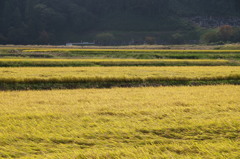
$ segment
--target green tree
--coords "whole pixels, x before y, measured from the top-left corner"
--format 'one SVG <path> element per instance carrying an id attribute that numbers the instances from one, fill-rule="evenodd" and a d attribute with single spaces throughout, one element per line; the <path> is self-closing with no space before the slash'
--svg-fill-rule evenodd
<path id="1" fill-rule="evenodd" d="M 214 43 L 219 41 L 219 40 L 218 36 L 217 31 L 211 31 L 209 32 L 208 32 L 202 35 L 201 38 L 201 42 L 204 43 Z"/>

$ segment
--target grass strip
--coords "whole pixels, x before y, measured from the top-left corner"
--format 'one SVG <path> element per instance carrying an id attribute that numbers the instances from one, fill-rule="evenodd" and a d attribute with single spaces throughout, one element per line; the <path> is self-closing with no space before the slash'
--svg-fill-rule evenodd
<path id="1" fill-rule="evenodd" d="M 8 52 L 4 51 L 0 52 L 0 57 L 18 57 L 41 58 L 59 58 L 57 57 L 64 58 L 125 58 L 148 59 L 240 59 L 240 50 L 170 50 L 136 49 L 61 49 L 57 48 L 53 49 L 48 49 L 33 49 L 27 50 L 29 49 L 21 50 L 8 50 Z"/>
<path id="2" fill-rule="evenodd" d="M 23 50 L 23 52 L 152 52 L 169 53 L 240 53 L 240 50 L 164 50 L 142 49 L 32 49 L 30 50 Z"/>
<path id="3" fill-rule="evenodd" d="M 172 59 L 166 60 L 147 60 L 127 59 L 128 60 L 120 59 L 106 59 L 108 60 L 100 59 L 93 60 L 87 59 L 0 59 L 0 67 L 71 67 L 92 66 L 105 66 L 103 67 L 112 66 L 240 66 L 240 62 L 227 60 L 170 60 Z"/>
<path id="4" fill-rule="evenodd" d="M 35 53 L 35 55 L 41 57 L 43 53 L 44 54 L 48 54 L 50 56 L 70 57 L 72 58 L 76 57 L 81 58 L 125 58 L 146 59 L 240 59 L 240 54 L 239 52 L 231 51 L 230 52 L 224 51 L 217 52 L 213 51 L 208 52 L 206 51 L 202 51 L 200 50 L 199 52 L 195 51 L 188 51 L 190 52 L 184 51 L 165 51 L 167 50 L 159 51 L 153 51 L 149 50 L 143 51 L 104 51 L 106 50 L 100 51 L 102 50 L 96 51 L 86 51 L 82 50 L 78 51 L 77 50 L 75 51 L 64 51 L 56 52 L 58 51 L 49 52 L 32 52 L 33 55 Z M 29 52 L 21 53 L 25 56 L 24 54 L 29 54 Z"/>
<path id="5" fill-rule="evenodd" d="M 166 77 L 158 78 L 154 77 L 144 78 L 104 78 L 100 77 L 90 78 L 72 78 L 74 77 L 68 78 L 67 77 L 63 78 L 35 79 L 25 79 L 5 78 L 7 79 L 1 78 L 0 81 L 0 90 L 27 90 L 31 89 L 35 90 L 50 89 L 66 89 L 89 88 L 101 88 L 124 87 L 132 87 L 155 86 L 187 86 L 210 85 L 227 84 L 231 84 L 240 85 L 240 75 L 231 75 L 229 76 L 209 77 L 199 78 L 193 79 L 195 78 L 188 78 L 184 77 L 172 78 Z"/>

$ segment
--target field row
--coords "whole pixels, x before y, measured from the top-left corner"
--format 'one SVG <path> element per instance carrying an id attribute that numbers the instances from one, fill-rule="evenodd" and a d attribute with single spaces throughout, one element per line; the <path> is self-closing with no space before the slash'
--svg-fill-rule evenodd
<path id="1" fill-rule="evenodd" d="M 12 78 L 17 80 L 28 79 L 36 79 L 34 78 L 40 79 L 63 78 L 99 78 L 123 78 L 123 77 L 131 79 L 132 78 L 141 78 L 143 79 L 151 77 L 161 78 L 183 78 L 192 79 L 209 78 L 222 77 L 234 75 L 240 75 L 240 67 L 234 66 L 215 66 L 209 67 L 207 66 L 197 67 L 191 66 L 193 67 L 53 67 L 40 67 L 6 68 L 0 68 L 0 78 Z"/>
<path id="2" fill-rule="evenodd" d="M 36 67 L 48 67 L 46 66 L 53 67 L 68 67 L 73 66 L 71 67 L 90 66 L 240 66 L 240 61 L 220 60 L 207 59 L 195 60 L 191 60 L 187 59 L 183 60 L 177 59 L 163 59 L 159 60 L 155 59 L 0 59 L 0 67 L 31 67 L 29 66 Z"/>
<path id="3" fill-rule="evenodd" d="M 143 50 L 115 49 L 45 49 L 42 49 L 38 50 L 23 50 L 23 53 L 35 53 L 40 55 L 41 54 L 46 54 L 54 56 L 57 54 L 61 56 L 70 57 L 91 58 L 126 58 L 147 59 L 220 59 L 240 59 L 240 50 Z"/>
<path id="4" fill-rule="evenodd" d="M 17 57 L 30 58 L 98 58 L 103 59 L 110 58 L 118 58 L 122 59 L 126 58 L 139 59 L 231 59 L 240 60 L 240 50 L 140 50 L 118 49 L 48 49 L 26 50 L 20 50 L 16 49 L 14 50 L 0 50 L 0 57 L 9 58 Z"/>
<path id="5" fill-rule="evenodd" d="M 61 159 L 72 158 L 122 158 L 161 158 L 177 158 L 181 159 L 192 158 L 216 158 L 216 155 L 219 159 L 232 158 L 239 158 L 240 146 L 240 115 L 240 86 L 228 86 L 175 87 L 133 88 L 93 89 L 69 90 L 39 91 L 26 91 L 0 92 L 0 108 L 1 112 L 0 119 L 0 158 L 57 158 Z"/>
<path id="6" fill-rule="evenodd" d="M 17 58 L 11 59 L 7 58 L 3 58 L 1 59 L 0 60 L 2 62 L 12 62 L 10 61 L 17 62 L 22 61 L 43 62 L 47 61 L 52 62 L 70 62 L 74 61 L 93 62 L 104 62 L 102 61 L 111 62 L 156 62 L 154 61 L 159 62 L 229 62 L 229 60 L 217 59 L 216 60 L 210 59 L 195 59 L 197 60 L 191 59 L 54 59 L 44 58 L 46 59 L 40 58 L 24 58 L 26 59 L 21 58 Z"/>
<path id="7" fill-rule="evenodd" d="M 34 67 L 4 68 L 0 68 L 0 89 L 39 89 L 64 88 L 89 88 L 98 87 L 96 88 L 119 86 L 147 86 L 170 85 L 188 85 L 211 84 L 240 84 L 240 67 L 235 66 L 222 66 L 202 67 L 197 67 L 53 67 Z"/>
<path id="8" fill-rule="evenodd" d="M 37 49 L 25 50 L 22 52 L 100 52 L 98 53 L 105 52 L 146 52 L 144 53 L 151 52 L 168 53 L 240 53 L 240 50 L 165 50 L 141 49 L 61 49 L 56 48 L 52 49 Z"/>

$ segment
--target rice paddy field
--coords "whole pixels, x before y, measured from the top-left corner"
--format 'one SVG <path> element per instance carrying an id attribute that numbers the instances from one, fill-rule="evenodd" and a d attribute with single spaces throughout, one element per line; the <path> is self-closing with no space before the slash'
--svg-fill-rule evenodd
<path id="1" fill-rule="evenodd" d="M 208 84 L 206 85 L 215 84 L 240 84 L 240 67 L 236 66 L 198 66 L 183 66 L 175 67 L 169 66 L 171 67 L 11 67 L 13 68 L 6 67 L 0 68 L 0 89 L 4 90 L 11 89 L 40 89 L 63 88 L 109 88 L 118 86 L 125 87 L 143 86 L 178 85 L 197 85 Z"/>
<path id="2" fill-rule="evenodd" d="M 114 49 L 106 49 L 100 48 L 96 49 L 92 48 L 90 49 L 68 48 L 38 48 L 36 49 L 28 47 L 11 48 L 5 47 L 0 47 L 1 51 L 0 53 L 0 57 L 5 58 L 15 57 L 30 58 L 67 58 L 90 59 L 217 59 L 240 60 L 240 47 L 236 50 L 219 50 L 219 48 L 215 48 L 215 50 L 205 50 L 202 48 L 198 50 L 192 49 L 193 50 L 186 49 L 182 50 L 168 49 Z"/>
<path id="3" fill-rule="evenodd" d="M 1 122 L 0 129 L 0 158 L 115 158 L 184 158 L 232 158 L 240 158 L 240 86 L 224 85 L 224 86 L 171 87 L 124 88 L 102 89 L 53 90 L 49 91 L 26 91 L 0 92 L 0 106 L 1 114 L 0 118 Z"/>
<path id="4" fill-rule="evenodd" d="M 59 159 L 118 159 L 122 158 L 139 159 L 240 159 L 240 54 L 239 47 L 221 46 L 222 49 L 206 46 L 207 49 L 198 49 L 188 46 L 192 49 L 178 49 L 186 46 L 172 46 L 172 49 L 163 50 L 164 46 L 154 46 L 143 49 L 139 46 L 135 48 L 71 48 L 44 46 L 0 46 L 0 158 L 13 158 L 30 159 L 34 158 Z"/>
<path id="5" fill-rule="evenodd" d="M 240 67 L 232 66 L 225 66 L 203 67 L 195 67 L 190 67 L 40 67 L 36 67 L 4 68 L 0 68 L 0 76 L 6 79 L 24 80 L 39 79 L 43 79 L 60 78 L 58 79 L 67 78 L 91 78 L 123 78 L 123 77 L 131 79 L 134 78 L 140 78 L 144 79 L 150 77 L 161 78 L 189 78 L 194 79 L 207 78 L 224 77 L 234 75 L 240 76 Z"/>

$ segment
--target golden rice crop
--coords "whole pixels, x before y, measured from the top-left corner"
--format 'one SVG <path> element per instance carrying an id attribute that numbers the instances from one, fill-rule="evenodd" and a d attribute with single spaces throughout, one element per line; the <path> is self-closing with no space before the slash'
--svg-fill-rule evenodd
<path id="1" fill-rule="evenodd" d="M 92 89 L 41 91 L 18 91 L 0 92 L 0 158 L 49 158 L 47 159 L 86 158 L 92 159 L 101 158 L 176 158 L 180 159 L 193 158 L 217 158 L 221 159 L 230 158 L 238 158 L 240 150 L 239 144 L 240 140 L 240 86 L 234 86 L 226 85 L 221 86 L 181 87 L 134 88 Z"/>
<path id="2" fill-rule="evenodd" d="M 234 66 L 214 66 L 210 67 L 53 67 L 45 67 L 11 68 L 0 68 L 0 79 L 3 81 L 29 81 L 33 80 L 59 81 L 63 80 L 65 81 L 70 80 L 68 81 L 82 80 L 102 81 L 107 80 L 130 80 L 159 79 L 177 79 L 181 80 L 202 79 L 221 79 L 233 77 L 239 78 L 240 74 L 240 67 Z"/>

